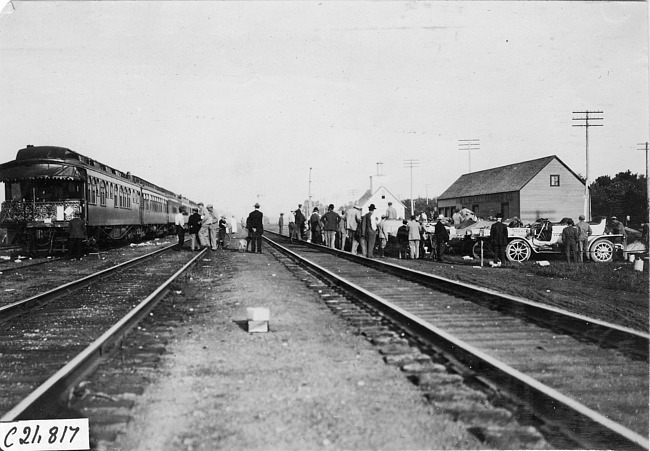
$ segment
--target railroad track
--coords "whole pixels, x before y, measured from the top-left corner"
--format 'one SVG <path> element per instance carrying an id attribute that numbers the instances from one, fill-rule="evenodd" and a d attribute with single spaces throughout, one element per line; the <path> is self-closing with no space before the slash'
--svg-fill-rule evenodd
<path id="1" fill-rule="evenodd" d="M 171 284 L 206 253 L 173 252 L 167 247 L 33 296 L 0 307 L 0 421 L 12 421 L 24 419 L 67 418 L 78 413 L 65 411 L 75 394 L 74 386 L 106 357 L 142 319 L 147 317 L 159 301 L 169 292 Z"/>
<path id="2" fill-rule="evenodd" d="M 447 409 L 458 418 L 465 418 L 472 428 L 477 416 L 483 417 L 475 431 L 478 436 L 489 437 L 497 428 L 503 435 L 511 419 L 500 411 L 491 410 L 478 414 L 482 409 L 508 406 L 517 422 L 519 433 L 524 433 L 520 426 L 534 426 L 552 446 L 561 448 L 612 449 L 648 449 L 648 335 L 629 329 L 531 302 L 386 263 L 303 243 L 293 244 L 273 233 L 264 237 L 275 248 L 291 259 L 287 266 L 306 268 L 322 282 L 310 282 L 333 310 L 345 314 L 371 341 L 384 345 L 385 359 L 413 373 L 408 376 L 422 388 L 435 405 Z M 441 386 L 449 386 L 449 380 L 459 382 L 452 376 L 461 377 L 463 385 L 479 389 L 485 396 L 473 395 L 461 406 L 448 400 L 465 396 L 441 393 Z M 413 364 L 428 367 L 430 371 L 413 370 Z M 391 330 L 402 331 L 396 335 L 382 330 L 388 324 Z M 488 418 L 501 416 L 503 421 L 492 424 Z M 349 299 L 361 304 L 362 308 L 351 306 Z M 439 363 L 447 365 L 442 372 Z M 389 337 L 386 343 L 380 337 Z"/>

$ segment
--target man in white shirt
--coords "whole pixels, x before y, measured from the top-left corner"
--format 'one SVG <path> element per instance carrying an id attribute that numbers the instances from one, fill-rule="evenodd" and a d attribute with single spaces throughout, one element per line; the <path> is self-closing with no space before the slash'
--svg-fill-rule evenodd
<path id="1" fill-rule="evenodd" d="M 178 244 L 173 248 L 177 250 L 182 249 L 184 243 L 185 231 L 185 207 L 180 206 L 177 213 L 174 217 L 175 221 L 176 233 L 178 237 Z"/>

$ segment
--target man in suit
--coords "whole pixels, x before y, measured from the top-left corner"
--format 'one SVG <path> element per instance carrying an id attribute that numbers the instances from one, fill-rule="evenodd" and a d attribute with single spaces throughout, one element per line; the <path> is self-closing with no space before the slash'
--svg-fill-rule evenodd
<path id="1" fill-rule="evenodd" d="M 374 249 L 377 233 L 377 219 L 375 216 L 374 211 L 376 208 L 374 204 L 370 204 L 368 208 L 369 212 L 365 214 L 362 218 L 360 226 L 361 230 L 360 234 L 361 238 L 361 242 L 362 254 L 368 258 L 374 258 Z"/>
<path id="2" fill-rule="evenodd" d="M 262 253 L 262 246 L 263 224 L 263 213 L 259 210 L 260 206 L 258 202 L 254 206 L 255 210 L 250 213 L 247 220 L 247 226 L 252 233 L 252 241 L 251 252 L 256 253 Z"/>
<path id="3" fill-rule="evenodd" d="M 500 266 L 507 267 L 507 262 L 505 254 L 505 250 L 508 243 L 508 230 L 506 225 L 502 222 L 503 218 L 503 213 L 497 213 L 496 218 L 497 222 L 492 225 L 490 231 L 490 237 L 494 254 L 494 263 L 493 267 Z"/>

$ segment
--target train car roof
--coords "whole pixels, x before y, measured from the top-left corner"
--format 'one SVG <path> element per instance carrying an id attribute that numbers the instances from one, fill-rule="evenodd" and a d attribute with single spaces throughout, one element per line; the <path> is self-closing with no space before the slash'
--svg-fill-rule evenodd
<path id="1" fill-rule="evenodd" d="M 57 178 L 73 180 L 85 180 L 85 174 L 74 166 L 55 167 L 45 164 L 35 164 L 28 168 L 24 166 L 25 162 L 32 160 L 45 160 L 74 161 L 86 166 L 90 166 L 95 169 L 122 178 L 180 200 L 181 196 L 173 192 L 127 172 L 123 172 L 64 147 L 54 146 L 37 146 L 30 145 L 19 150 L 14 161 L 0 165 L 0 181 L 16 180 L 22 178 Z M 23 163 L 19 171 L 15 168 L 19 161 Z"/>

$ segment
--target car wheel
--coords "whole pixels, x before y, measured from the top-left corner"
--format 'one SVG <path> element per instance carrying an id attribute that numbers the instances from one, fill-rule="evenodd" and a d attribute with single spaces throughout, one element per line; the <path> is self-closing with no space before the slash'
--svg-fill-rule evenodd
<path id="1" fill-rule="evenodd" d="M 520 262 L 527 261 L 530 257 L 532 252 L 530 246 L 523 240 L 518 239 L 512 241 L 507 245 L 506 250 L 506 256 L 509 261 Z"/>
<path id="2" fill-rule="evenodd" d="M 613 243 L 608 240 L 599 240 L 591 245 L 589 254 L 591 259 L 596 262 L 601 263 L 605 263 L 613 261 L 614 249 Z"/>

